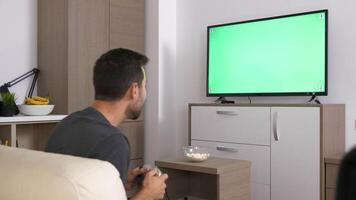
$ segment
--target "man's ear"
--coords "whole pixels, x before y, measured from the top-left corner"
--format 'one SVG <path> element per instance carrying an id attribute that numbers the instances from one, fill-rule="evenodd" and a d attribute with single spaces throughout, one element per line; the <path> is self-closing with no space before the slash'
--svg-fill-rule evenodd
<path id="1" fill-rule="evenodd" d="M 139 86 L 137 82 L 133 82 L 130 87 L 129 90 L 130 94 L 130 98 L 135 99 L 137 99 L 139 96 Z"/>

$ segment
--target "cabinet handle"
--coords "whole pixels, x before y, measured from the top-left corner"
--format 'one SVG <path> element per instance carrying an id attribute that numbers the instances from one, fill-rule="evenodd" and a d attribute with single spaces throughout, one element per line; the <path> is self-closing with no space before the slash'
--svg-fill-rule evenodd
<path id="1" fill-rule="evenodd" d="M 221 115 L 236 116 L 238 115 L 236 112 L 232 111 L 216 111 L 216 114 Z"/>
<path id="2" fill-rule="evenodd" d="M 277 141 L 279 141 L 280 138 L 278 124 L 278 112 L 274 112 L 273 115 L 273 129 L 274 139 Z"/>
<path id="3" fill-rule="evenodd" d="M 215 148 L 219 151 L 222 151 L 234 153 L 238 152 L 238 150 L 234 148 L 230 148 L 218 146 L 218 147 Z"/>

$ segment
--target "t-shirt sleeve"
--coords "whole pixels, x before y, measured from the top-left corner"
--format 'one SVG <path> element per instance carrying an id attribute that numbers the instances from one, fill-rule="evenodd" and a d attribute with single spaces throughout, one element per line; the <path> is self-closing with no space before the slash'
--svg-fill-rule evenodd
<path id="1" fill-rule="evenodd" d="M 119 172 L 120 173 L 120 177 L 123 183 L 126 183 L 129 164 L 130 152 L 130 147 L 128 142 L 125 136 L 119 134 L 115 134 L 108 137 L 99 143 L 92 152 L 95 152 L 94 158 L 102 160 L 107 161 L 114 165 Z"/>

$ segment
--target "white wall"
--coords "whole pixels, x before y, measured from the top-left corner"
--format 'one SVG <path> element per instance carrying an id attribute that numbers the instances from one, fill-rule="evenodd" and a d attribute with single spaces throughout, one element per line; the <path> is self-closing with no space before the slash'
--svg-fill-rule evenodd
<path id="1" fill-rule="evenodd" d="M 151 59 L 146 69 L 148 78 L 147 89 L 148 95 L 146 103 L 145 118 L 145 162 L 152 164 L 159 157 L 168 157 L 176 154 L 176 126 L 177 125 L 175 116 L 176 110 L 175 82 L 176 60 L 176 0 L 166 0 L 162 1 L 156 0 L 146 0 L 146 54 Z"/>
<path id="2" fill-rule="evenodd" d="M 33 68 L 37 67 L 37 0 L 0 0 L 0 79 L 0 85 L 2 85 L 29 71 Z M 27 95 L 32 79 L 31 77 L 10 88 L 10 92 L 15 92 L 17 97 L 17 104 L 22 103 L 25 96 Z"/>
<path id="3" fill-rule="evenodd" d="M 145 125 L 144 123 L 145 131 L 144 149 L 145 155 L 145 163 L 149 163 L 153 164 L 154 160 L 159 156 L 159 151 L 157 143 L 159 142 L 159 116 L 158 112 L 159 108 L 159 72 L 158 68 L 159 58 L 159 49 L 158 45 L 159 43 L 158 39 L 159 27 L 159 13 L 158 15 L 159 5 L 158 0 L 146 0 L 146 31 L 145 29 L 146 35 L 146 50 L 146 54 L 150 60 L 146 67 L 147 81 L 147 97 L 145 105 Z"/>
<path id="4" fill-rule="evenodd" d="M 176 21 L 176 0 L 161 0 L 159 6 L 159 65 L 159 92 L 160 90 L 159 99 L 159 114 L 160 136 L 161 141 L 160 146 L 160 156 L 163 157 L 174 155 L 176 147 L 177 128 L 176 117 L 175 115 L 176 111 L 176 92 Z"/>
<path id="5" fill-rule="evenodd" d="M 329 77 L 329 96 L 318 98 L 324 103 L 346 103 L 346 144 L 348 148 L 356 144 L 355 122 L 356 116 L 356 81 L 354 77 L 356 73 L 356 55 L 356 23 L 354 23 L 356 2 L 349 0 L 340 1 L 334 0 L 325 1 L 321 0 L 312 1 L 308 0 L 272 0 L 268 1 L 256 0 L 245 1 L 239 0 L 176 0 L 176 58 L 175 69 L 171 69 L 168 63 L 160 62 L 166 58 L 170 60 L 174 51 L 170 49 L 165 54 L 165 47 L 156 43 L 156 51 L 160 52 L 156 72 L 160 78 L 156 85 L 149 85 L 150 88 L 159 88 L 167 84 L 173 91 L 166 90 L 162 93 L 156 93 L 160 101 L 155 102 L 158 106 L 153 111 L 158 114 L 158 124 L 155 119 L 146 121 L 159 130 L 161 135 L 166 135 L 166 139 L 157 139 L 157 145 L 170 145 L 171 149 L 175 148 L 176 154 L 179 155 L 181 146 L 188 144 L 188 103 L 197 102 L 211 102 L 216 99 L 205 97 L 206 65 L 206 26 L 208 25 L 281 15 L 323 9 L 329 9 Z M 254 97 L 252 102 L 277 103 L 305 103 L 309 97 Z M 164 157 L 166 153 L 157 149 L 155 158 Z M 172 17 L 172 13 L 165 15 L 160 15 L 158 21 Z M 169 102 L 174 99 L 167 110 L 162 102 Z M 237 98 L 238 102 L 247 102 L 247 98 Z M 162 124 L 161 116 L 166 118 L 167 124 Z M 146 130 L 147 137 L 151 136 L 152 132 Z M 157 40 L 162 40 L 165 36 L 159 35 Z M 152 21 L 148 19 L 147 27 L 151 25 Z M 146 119 L 153 113 L 147 112 Z M 150 147 L 145 154 L 150 155 Z M 148 54 L 153 49 L 147 48 Z M 147 102 L 148 109 L 152 102 Z M 174 81 L 170 80 L 174 76 Z M 169 68 L 165 70 L 159 70 Z"/>

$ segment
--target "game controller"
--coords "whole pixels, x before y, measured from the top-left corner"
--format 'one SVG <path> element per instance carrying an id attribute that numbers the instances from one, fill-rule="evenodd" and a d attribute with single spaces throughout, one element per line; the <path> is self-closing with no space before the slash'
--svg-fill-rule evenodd
<path id="1" fill-rule="evenodd" d="M 146 173 L 150 171 L 154 171 L 155 172 L 155 176 L 159 176 L 159 177 L 163 174 L 161 170 L 156 166 L 152 167 L 151 165 L 147 164 L 144 165 L 139 168 L 141 168 L 145 169 Z M 143 181 L 145 173 L 140 175 L 137 178 L 139 185 L 141 185 Z M 165 190 L 165 195 L 163 199 L 164 200 L 168 200 L 170 199 L 168 195 L 167 188 Z"/>
<path id="2" fill-rule="evenodd" d="M 141 185 L 142 184 L 145 177 L 145 174 L 148 172 L 153 170 L 155 172 L 155 176 L 161 176 L 162 174 L 161 170 L 156 166 L 152 167 L 151 165 L 146 164 L 142 166 L 139 167 L 145 169 L 146 172 L 143 174 L 138 175 L 135 179 L 135 182 L 139 185 Z"/>
<path id="3" fill-rule="evenodd" d="M 144 170 L 149 171 L 153 170 L 154 171 L 156 176 L 161 176 L 162 174 L 161 170 L 156 166 L 152 167 L 151 165 L 146 164 L 144 165 L 140 168 L 146 169 Z"/>

